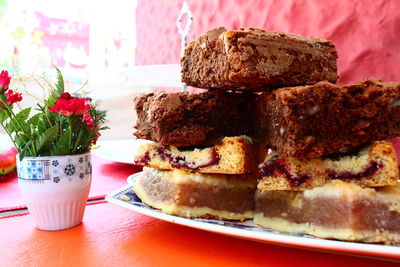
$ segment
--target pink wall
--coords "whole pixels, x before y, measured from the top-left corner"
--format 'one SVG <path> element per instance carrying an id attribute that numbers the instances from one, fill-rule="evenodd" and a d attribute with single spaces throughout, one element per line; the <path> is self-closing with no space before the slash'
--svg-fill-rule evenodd
<path id="1" fill-rule="evenodd" d="M 89 53 L 89 25 L 83 22 L 73 21 L 57 18 L 47 16 L 41 12 L 36 12 L 35 14 L 39 22 L 38 28 L 34 30 L 43 32 L 41 42 L 44 47 L 48 48 L 50 56 L 52 60 L 51 64 L 59 67 L 60 68 L 65 67 L 66 64 L 70 64 L 72 68 L 79 69 L 83 69 L 88 66 L 85 65 L 77 65 L 72 62 L 67 62 L 64 55 L 68 41 L 74 50 L 81 50 L 83 54 L 88 55 Z"/>
<path id="2" fill-rule="evenodd" d="M 194 16 L 194 19 L 188 41 L 192 40 L 198 35 L 212 28 L 220 26 L 236 29 L 240 27 L 257 27 L 269 30 L 275 30 L 329 39 L 336 45 L 339 54 L 338 65 L 338 70 L 341 77 L 340 82 L 355 82 L 367 77 L 373 77 L 385 80 L 400 80 L 400 1 L 380 0 L 272 0 L 265 1 L 257 0 L 252 1 L 240 0 L 186 0 Z M 180 52 L 180 37 L 177 31 L 176 22 L 183 0 L 139 0 L 137 11 L 137 38 L 136 65 L 178 63 Z"/>

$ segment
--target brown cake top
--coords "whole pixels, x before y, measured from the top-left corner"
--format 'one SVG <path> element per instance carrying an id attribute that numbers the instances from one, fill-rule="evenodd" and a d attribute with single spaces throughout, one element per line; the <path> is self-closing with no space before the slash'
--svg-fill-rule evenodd
<path id="1" fill-rule="evenodd" d="M 273 95 L 281 99 L 291 100 L 296 101 L 294 100 L 304 101 L 306 95 L 315 95 L 320 94 L 315 90 L 324 91 L 327 96 L 329 96 L 329 90 L 334 94 L 330 97 L 337 96 L 347 96 L 353 101 L 359 101 L 363 97 L 369 97 L 375 92 L 379 92 L 383 90 L 391 90 L 395 89 L 393 96 L 397 95 L 400 96 L 400 82 L 386 82 L 376 79 L 370 78 L 363 81 L 356 83 L 344 85 L 345 84 L 333 84 L 329 82 L 325 81 L 319 82 L 313 85 L 302 86 L 281 88 L 274 91 L 272 94 Z M 400 106 L 400 99 L 393 98 L 390 105 Z M 313 101 L 312 99 L 308 99 L 309 101 Z M 360 98 L 354 97 L 356 96 Z"/>
<path id="2" fill-rule="evenodd" d="M 220 141 L 223 137 L 227 136 L 248 135 L 253 130 L 252 125 L 252 118 L 254 102 L 256 94 L 246 93 L 232 93 L 221 91 L 209 91 L 201 93 L 193 93 L 183 92 L 175 93 L 155 92 L 148 94 L 139 95 L 136 99 L 136 108 L 138 116 L 135 135 L 137 138 L 148 139 L 157 142 L 163 145 L 170 145 L 179 147 L 198 146 L 206 146 L 213 145 Z"/>
<path id="3" fill-rule="evenodd" d="M 262 46 L 264 46 L 267 40 L 271 46 L 275 40 L 277 46 L 284 48 L 288 48 L 298 50 L 304 53 L 320 54 L 323 52 L 321 48 L 330 48 L 335 49 L 334 45 L 328 40 L 310 37 L 275 31 L 268 31 L 256 28 L 241 28 L 238 30 L 228 30 L 224 27 L 220 27 L 208 31 L 199 37 L 206 37 L 209 42 L 218 39 L 222 39 L 224 44 L 225 52 L 228 53 L 231 47 L 237 46 L 239 42 L 243 44 L 246 43 L 255 45 L 257 50 L 262 54 Z M 305 45 L 309 48 L 303 46 Z"/>
<path id="4" fill-rule="evenodd" d="M 280 156 L 298 158 L 311 158 L 335 152 L 343 148 L 350 148 L 361 144 L 378 140 L 386 140 L 398 136 L 400 132 L 400 82 L 385 82 L 373 79 L 368 79 L 358 83 L 346 85 L 334 84 L 327 82 L 320 82 L 314 85 L 282 88 L 276 90 L 269 94 L 263 94 L 265 101 L 260 108 L 262 115 L 266 118 L 260 122 L 266 125 L 267 130 L 263 130 L 266 136 L 265 140 Z"/>
<path id="5" fill-rule="evenodd" d="M 201 35 L 188 45 L 181 60 L 182 70 L 181 68 L 182 81 L 191 86 L 207 89 L 250 91 L 261 92 L 276 88 L 300 85 L 313 84 L 325 80 L 332 82 L 336 82 L 338 78 L 336 65 L 337 55 L 335 47 L 330 41 L 297 35 L 252 28 L 242 28 L 238 30 L 227 30 L 224 26 L 209 31 Z"/>
<path id="6" fill-rule="evenodd" d="M 184 111 L 189 111 L 194 112 L 197 106 L 198 107 L 200 103 L 204 106 L 215 106 L 217 101 L 218 97 L 231 96 L 231 94 L 227 94 L 222 92 L 212 91 L 201 93 L 177 92 L 176 93 L 155 91 L 148 94 L 142 94 L 138 96 L 135 100 L 136 109 L 139 110 L 143 109 L 147 111 L 147 117 L 150 122 L 154 117 L 157 118 L 161 116 L 166 116 L 169 114 L 175 113 L 179 110 Z M 193 112 L 193 116 L 197 115 Z M 198 113 L 200 114 L 200 110 Z"/>

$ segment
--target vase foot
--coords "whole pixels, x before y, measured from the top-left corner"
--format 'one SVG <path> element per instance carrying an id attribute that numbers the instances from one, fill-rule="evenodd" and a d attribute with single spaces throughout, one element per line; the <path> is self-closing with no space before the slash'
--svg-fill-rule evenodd
<path id="1" fill-rule="evenodd" d="M 80 199 L 75 201 L 60 203 L 48 203 L 44 204 L 28 205 L 28 209 L 34 218 L 36 224 L 36 228 L 42 230 L 53 231 L 66 229 L 71 228 L 80 224 L 82 220 L 86 205 L 86 199 Z"/>

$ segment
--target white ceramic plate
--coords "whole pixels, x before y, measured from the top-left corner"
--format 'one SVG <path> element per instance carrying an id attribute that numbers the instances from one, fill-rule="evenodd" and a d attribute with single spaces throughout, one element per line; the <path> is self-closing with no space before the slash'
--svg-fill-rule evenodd
<path id="1" fill-rule="evenodd" d="M 134 164 L 134 156 L 137 148 L 142 144 L 149 141 L 144 140 L 136 139 L 132 137 L 132 139 L 111 140 L 99 141 L 98 143 L 99 147 L 91 152 L 105 159 L 121 163 Z"/>
<path id="2" fill-rule="evenodd" d="M 400 246 L 395 246 L 366 244 L 322 239 L 306 235 L 295 234 L 263 228 L 256 225 L 250 220 L 243 222 L 234 222 L 212 219 L 191 219 L 165 214 L 141 202 L 141 201 L 132 190 L 132 186 L 135 182 L 135 178 L 141 173 L 137 173 L 128 177 L 128 185 L 107 195 L 106 200 L 112 203 L 148 216 L 174 223 L 221 234 L 274 244 L 287 245 L 295 247 L 326 251 L 327 252 L 337 252 L 354 255 L 376 257 L 381 258 L 400 259 Z M 127 196 L 130 200 L 122 200 L 120 196 Z"/>
<path id="3" fill-rule="evenodd" d="M 159 65 L 145 65 L 135 66 L 132 68 L 128 68 L 122 72 L 127 75 L 129 79 L 135 81 L 135 85 L 139 85 L 153 87 L 179 87 L 182 85 L 181 78 L 181 66 L 178 64 L 163 64 Z"/>

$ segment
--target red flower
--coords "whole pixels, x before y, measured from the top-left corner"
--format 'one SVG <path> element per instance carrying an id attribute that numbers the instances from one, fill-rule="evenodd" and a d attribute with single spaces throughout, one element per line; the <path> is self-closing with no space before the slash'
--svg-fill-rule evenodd
<path id="1" fill-rule="evenodd" d="M 95 138 L 92 140 L 92 144 L 95 145 L 96 145 L 98 139 L 101 135 L 100 132 L 96 132 L 94 135 Z"/>
<path id="2" fill-rule="evenodd" d="M 90 115 L 89 113 L 85 113 L 83 116 L 82 121 L 86 122 L 86 127 L 87 125 L 88 130 L 92 130 L 94 125 L 94 123 L 93 119 Z"/>
<path id="3" fill-rule="evenodd" d="M 65 92 L 61 94 L 59 98 L 60 98 L 64 99 L 69 100 L 73 98 L 68 92 Z"/>
<path id="4" fill-rule="evenodd" d="M 11 79 L 11 75 L 10 77 L 7 70 L 2 70 L 0 74 L 0 93 L 4 92 L 8 89 Z"/>
<path id="5" fill-rule="evenodd" d="M 66 116 L 77 115 L 81 115 L 87 113 L 90 109 L 90 105 L 86 103 L 86 99 L 82 98 L 73 97 L 68 93 L 62 93 L 53 107 L 49 107 L 49 110 L 55 112 L 62 114 Z"/>
<path id="6" fill-rule="evenodd" d="M 13 90 L 8 90 L 8 91 L 4 93 L 6 97 L 7 104 L 11 106 L 13 103 L 20 102 L 22 99 L 21 93 L 14 93 Z"/>

